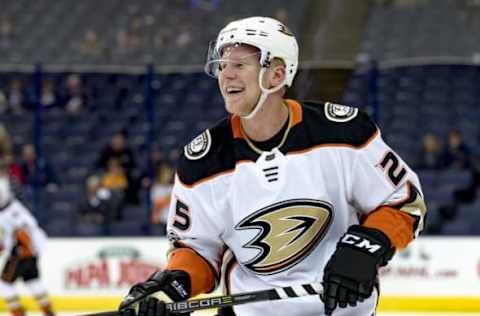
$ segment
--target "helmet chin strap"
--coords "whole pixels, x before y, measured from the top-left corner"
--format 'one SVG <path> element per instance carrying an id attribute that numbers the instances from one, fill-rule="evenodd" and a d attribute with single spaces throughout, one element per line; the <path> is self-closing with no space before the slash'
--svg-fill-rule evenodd
<path id="1" fill-rule="evenodd" d="M 266 67 L 262 67 L 259 73 L 259 75 L 258 79 L 260 88 L 262 92 L 261 93 L 255 106 L 252 111 L 248 114 L 244 116 L 241 116 L 241 118 L 246 119 L 250 119 L 255 116 L 256 113 L 261 109 L 269 94 L 273 93 L 281 89 L 284 85 L 286 81 L 286 77 L 282 83 L 272 88 L 268 89 L 263 87 L 262 82 L 263 76 L 265 72 L 267 69 Z"/>

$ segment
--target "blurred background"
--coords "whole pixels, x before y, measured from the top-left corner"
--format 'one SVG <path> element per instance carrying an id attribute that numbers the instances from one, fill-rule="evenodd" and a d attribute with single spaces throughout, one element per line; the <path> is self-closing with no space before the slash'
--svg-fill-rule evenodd
<path id="1" fill-rule="evenodd" d="M 429 210 L 424 236 L 446 237 L 461 236 L 471 238 L 480 235 L 480 109 L 480 43 L 477 34 L 480 29 L 480 0 L 298 0 L 294 1 L 170 0 L 0 0 L 0 122 L 11 140 L 12 156 L 10 169 L 18 197 L 28 205 L 41 225 L 52 238 L 159 236 L 165 235 L 164 221 L 176 160 L 188 141 L 226 115 L 216 81 L 204 74 L 203 69 L 208 43 L 226 23 L 235 19 L 255 15 L 271 16 L 284 22 L 296 35 L 300 45 L 300 70 L 289 96 L 301 100 L 331 101 L 359 107 L 369 112 L 380 127 L 387 142 L 419 175 Z"/>

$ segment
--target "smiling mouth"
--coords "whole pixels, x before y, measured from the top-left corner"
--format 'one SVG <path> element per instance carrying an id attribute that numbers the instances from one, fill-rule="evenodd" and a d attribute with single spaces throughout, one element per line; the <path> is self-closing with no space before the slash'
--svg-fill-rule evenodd
<path id="1" fill-rule="evenodd" d="M 227 88 L 225 91 L 227 96 L 234 96 L 239 94 L 245 91 L 244 90 L 243 88 L 242 88 Z"/>

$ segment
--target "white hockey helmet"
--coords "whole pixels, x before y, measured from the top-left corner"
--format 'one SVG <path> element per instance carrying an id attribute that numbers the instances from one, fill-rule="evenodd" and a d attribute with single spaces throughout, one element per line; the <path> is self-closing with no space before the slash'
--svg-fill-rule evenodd
<path id="1" fill-rule="evenodd" d="M 278 90 L 285 85 L 290 87 L 292 84 L 297 71 L 299 50 L 297 41 L 295 37 L 284 24 L 277 20 L 267 17 L 250 17 L 231 22 L 224 27 L 219 33 L 216 40 L 210 43 L 205 71 L 209 75 L 217 78 L 219 71 L 219 65 L 222 60 L 222 50 L 227 46 L 239 44 L 245 44 L 253 46 L 259 49 L 260 53 L 260 57 L 259 61 L 262 69 L 259 75 L 259 84 L 263 94 L 260 98 L 254 111 L 246 117 L 250 119 L 260 108 L 268 95 Z M 261 83 L 263 74 L 274 58 L 278 58 L 284 62 L 286 69 L 286 76 L 284 82 L 278 86 L 270 89 L 264 88 Z"/>
<path id="2" fill-rule="evenodd" d="M 221 58 L 222 48 L 226 46 L 238 43 L 251 45 L 259 49 L 261 53 L 260 58 L 260 64 L 264 67 L 268 67 L 273 58 L 278 58 L 284 61 L 287 71 L 285 84 L 290 87 L 297 72 L 298 64 L 298 44 L 295 37 L 284 24 L 277 20 L 267 17 L 250 17 L 231 22 L 221 30 L 215 42 L 211 44 L 206 70 L 211 75 L 216 76 L 216 74 L 209 72 L 208 67 L 209 62 Z"/>

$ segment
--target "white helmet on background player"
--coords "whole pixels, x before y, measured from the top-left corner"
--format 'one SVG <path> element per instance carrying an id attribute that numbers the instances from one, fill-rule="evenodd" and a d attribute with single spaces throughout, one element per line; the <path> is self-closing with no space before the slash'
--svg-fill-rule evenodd
<path id="1" fill-rule="evenodd" d="M 298 66 L 298 44 L 294 35 L 286 28 L 284 24 L 272 18 L 264 17 L 251 17 L 231 22 L 221 30 L 216 40 L 210 43 L 207 60 L 205 67 L 206 73 L 218 79 L 220 62 L 222 62 L 223 48 L 233 45 L 240 44 L 245 44 L 253 46 L 259 49 L 260 53 L 260 57 L 259 62 L 262 67 L 258 77 L 260 87 L 262 92 L 256 105 L 251 113 L 244 117 L 248 119 L 254 116 L 262 106 L 269 94 L 277 91 L 284 86 L 290 87 L 296 74 Z M 268 89 L 262 86 L 262 78 L 264 73 L 274 58 L 278 58 L 284 62 L 286 69 L 286 75 L 283 83 L 275 87 Z"/>

